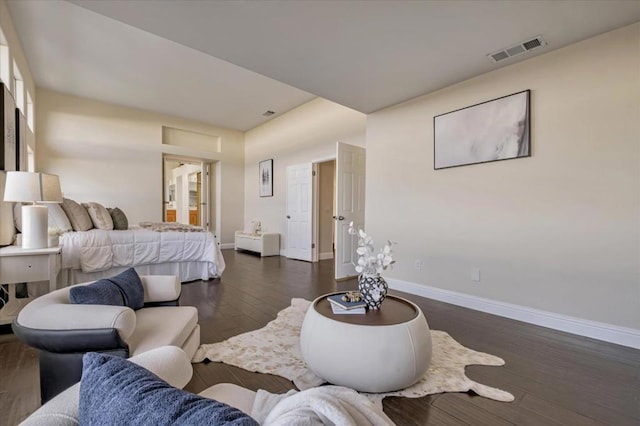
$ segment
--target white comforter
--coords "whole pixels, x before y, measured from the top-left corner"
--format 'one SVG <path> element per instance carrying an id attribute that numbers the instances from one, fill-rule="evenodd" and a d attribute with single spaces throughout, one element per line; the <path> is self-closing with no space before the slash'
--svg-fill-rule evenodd
<path id="1" fill-rule="evenodd" d="M 172 262 L 195 261 L 207 262 L 215 264 L 218 274 L 221 274 L 225 267 L 223 258 L 214 235 L 208 232 L 158 232 L 137 228 L 127 230 L 113 231 L 107 231 L 95 229 L 84 232 L 71 232 L 61 235 L 62 255 L 62 268 L 80 269 L 84 272 L 104 271 L 116 267 L 122 267 Z"/>

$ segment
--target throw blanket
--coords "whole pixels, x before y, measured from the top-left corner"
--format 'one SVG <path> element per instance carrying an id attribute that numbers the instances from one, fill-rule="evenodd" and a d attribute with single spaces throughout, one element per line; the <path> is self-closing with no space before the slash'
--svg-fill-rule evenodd
<path id="1" fill-rule="evenodd" d="M 203 228 L 199 226 L 185 224 L 174 222 L 140 222 L 139 226 L 143 228 L 158 232 L 204 232 Z"/>
<path id="2" fill-rule="evenodd" d="M 219 275 L 224 269 L 224 261 L 218 245 L 214 235 L 208 232 L 156 232 L 149 230 L 137 228 L 127 230 L 117 231 L 107 231 L 96 229 L 84 232 L 69 232 L 61 235 L 62 253 L 62 268 L 80 269 L 84 272 L 92 272 L 108 270 L 114 267 L 123 267 L 172 262 L 199 261 L 209 262 L 216 265 Z"/>
<path id="3" fill-rule="evenodd" d="M 283 395 L 272 394 L 263 390 L 258 390 L 251 415 L 255 419 L 263 426 L 320 426 L 324 425 L 387 426 L 395 424 L 384 413 L 380 405 L 376 405 L 364 396 L 351 389 L 338 386 L 323 386 L 298 392 L 292 391 Z"/>

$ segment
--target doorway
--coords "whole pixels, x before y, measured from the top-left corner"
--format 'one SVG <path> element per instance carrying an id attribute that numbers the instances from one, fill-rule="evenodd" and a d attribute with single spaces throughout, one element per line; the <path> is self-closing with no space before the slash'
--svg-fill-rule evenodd
<path id="1" fill-rule="evenodd" d="M 313 262 L 334 257 L 336 279 L 343 279 L 355 276 L 356 245 L 348 230 L 351 220 L 357 228 L 364 228 L 365 164 L 365 149 L 360 147 L 338 142 L 336 149 L 336 158 L 291 166 L 287 167 L 286 257 Z M 329 216 L 331 225 L 327 226 Z"/>
<path id="2" fill-rule="evenodd" d="M 163 159 L 163 221 L 200 226 L 208 230 L 210 222 L 210 196 L 208 188 L 212 186 L 211 181 L 210 164 L 199 159 L 169 156 L 165 155 Z"/>
<path id="3" fill-rule="evenodd" d="M 335 254 L 335 231 L 334 220 L 336 208 L 335 189 L 336 182 L 335 175 L 335 159 L 316 163 L 313 164 L 314 172 L 316 177 L 314 191 L 314 212 L 315 236 L 313 240 L 317 242 L 313 257 L 313 261 L 333 259 Z"/>

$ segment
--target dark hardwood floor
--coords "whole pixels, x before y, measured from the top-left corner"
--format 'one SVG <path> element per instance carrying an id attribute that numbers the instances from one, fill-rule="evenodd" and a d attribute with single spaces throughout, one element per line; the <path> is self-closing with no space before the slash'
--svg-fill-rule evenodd
<path id="1" fill-rule="evenodd" d="M 511 392 L 516 397 L 513 403 L 498 402 L 470 394 L 456 393 L 439 394 L 416 399 L 388 398 L 384 399 L 384 411 L 399 425 L 640 425 L 640 351 L 527 324 L 407 294 L 391 291 L 415 302 L 424 311 L 431 329 L 444 330 L 465 346 L 502 357 L 507 362 L 503 367 L 469 366 L 465 372 L 473 380 Z M 276 317 L 277 312 L 289 306 L 291 297 L 311 299 L 328 292 L 356 288 L 356 281 L 334 282 L 332 260 L 312 264 L 279 257 L 262 258 L 225 249 L 226 270 L 221 279 L 207 282 L 199 281 L 183 285 L 181 304 L 199 307 L 202 343 L 216 342 L 241 333 L 259 328 Z M 15 425 L 38 407 L 37 352 L 16 340 L 6 326 L 0 329 L 0 425 Z M 256 373 L 218 363 L 194 363 L 194 376 L 185 389 L 196 393 L 216 383 L 230 382 L 255 390 L 262 388 L 272 392 L 281 393 L 293 388 L 292 383 L 281 377 Z"/>

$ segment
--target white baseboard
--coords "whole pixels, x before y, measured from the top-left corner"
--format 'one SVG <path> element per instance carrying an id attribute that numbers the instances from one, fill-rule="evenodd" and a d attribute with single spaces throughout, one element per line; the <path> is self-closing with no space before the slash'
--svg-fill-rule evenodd
<path id="1" fill-rule="evenodd" d="M 640 349 L 640 330 L 568 316 L 504 302 L 497 301 L 480 297 L 437 288 L 411 282 L 385 277 L 390 288 L 404 292 L 457 305 L 484 312 L 574 334 L 634 348 Z"/>
<path id="2" fill-rule="evenodd" d="M 324 253 L 319 253 L 318 258 L 318 260 L 324 260 L 333 259 L 333 252 L 326 252 Z"/>
<path id="3" fill-rule="evenodd" d="M 221 243 L 220 246 L 221 249 L 233 249 L 235 248 L 235 244 L 233 243 Z"/>

